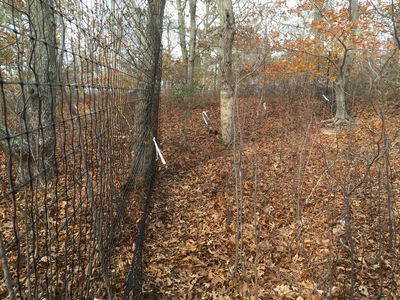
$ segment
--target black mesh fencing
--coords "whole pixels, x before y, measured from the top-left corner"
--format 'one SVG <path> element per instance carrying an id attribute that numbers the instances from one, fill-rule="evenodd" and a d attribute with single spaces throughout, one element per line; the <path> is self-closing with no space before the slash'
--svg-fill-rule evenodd
<path id="1" fill-rule="evenodd" d="M 139 205 L 133 200 L 137 176 L 154 178 L 154 147 L 151 141 L 156 133 L 160 78 L 161 25 L 164 1 L 107 0 L 91 1 L 68 0 L 1 0 L 0 5 L 0 248 L 0 261 L 2 272 L 0 279 L 0 298 L 21 299 L 72 299 L 115 298 L 126 280 L 127 270 L 118 270 L 115 250 L 124 238 L 125 223 L 132 223 L 141 216 L 145 205 Z"/>

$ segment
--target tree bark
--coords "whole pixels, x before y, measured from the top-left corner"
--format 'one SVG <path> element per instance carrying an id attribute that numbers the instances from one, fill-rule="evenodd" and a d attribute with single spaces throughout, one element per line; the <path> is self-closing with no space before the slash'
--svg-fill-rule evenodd
<path id="1" fill-rule="evenodd" d="M 349 9 L 350 21 L 353 22 L 357 22 L 359 18 L 359 11 L 358 0 L 349 0 Z"/>
<path id="2" fill-rule="evenodd" d="M 323 16 L 322 10 L 324 5 L 324 0 L 320 1 L 314 1 L 313 19 L 318 25 L 320 23 Z M 313 97 L 320 98 L 322 93 L 321 92 L 323 88 L 320 82 L 324 82 L 322 77 L 319 73 L 315 77 L 313 84 Z M 321 43 L 322 35 L 320 30 L 314 28 L 313 33 L 314 38 L 315 42 L 315 45 L 314 50 L 317 54 L 319 50 L 317 46 Z M 321 71 L 322 67 L 320 63 L 318 63 L 317 66 L 317 71 Z"/>
<path id="3" fill-rule="evenodd" d="M 157 138 L 158 110 L 160 92 L 161 74 L 161 47 L 162 25 L 162 20 L 165 4 L 165 0 L 148 0 L 149 8 L 146 27 L 144 43 L 141 47 L 143 51 L 143 63 L 140 67 L 143 74 L 143 80 L 140 84 L 140 94 L 135 105 L 134 126 L 136 134 L 133 146 L 132 173 L 126 187 L 130 189 L 135 185 L 143 186 L 147 184 L 154 165 L 153 161 L 155 158 L 155 150 L 153 142 L 153 137 Z"/>
<path id="4" fill-rule="evenodd" d="M 217 0 L 221 26 L 221 39 L 222 57 L 220 65 L 221 75 L 220 103 L 221 111 L 221 131 L 223 143 L 226 145 L 232 144 L 234 137 L 234 83 L 232 63 L 232 52 L 235 30 L 235 25 L 233 9 L 231 0 Z"/>
<path id="5" fill-rule="evenodd" d="M 30 18 L 30 30 L 33 37 L 32 41 L 31 64 L 29 65 L 33 73 L 33 80 L 37 85 L 25 85 L 25 93 L 26 97 L 23 110 L 21 114 L 23 120 L 25 135 L 15 137 L 11 129 L 6 127 L 6 123 L 0 123 L 0 149 L 13 159 L 19 162 L 19 171 L 17 177 L 17 181 L 21 183 L 32 181 L 43 183 L 54 176 L 55 166 L 55 112 L 56 100 L 57 70 L 56 29 L 56 23 L 54 13 L 54 4 L 53 0 L 30 0 L 28 3 Z M 2 98 L 6 96 L 3 93 Z M 7 108 L 2 107 L 3 110 Z"/>
<path id="6" fill-rule="evenodd" d="M 171 32 L 172 20 L 169 18 L 167 22 L 166 28 L 167 36 L 167 50 L 169 55 L 171 55 L 172 51 L 172 47 Z"/>
<path id="7" fill-rule="evenodd" d="M 338 122 L 350 119 L 350 117 L 347 112 L 346 108 L 345 95 L 345 88 L 346 78 L 343 74 L 339 74 L 338 78 L 337 78 L 335 86 L 336 102 L 336 111 L 335 118 L 337 119 L 336 122 Z"/>
<path id="8" fill-rule="evenodd" d="M 353 41 L 357 34 L 357 28 L 356 23 L 359 17 L 358 0 L 349 0 L 349 20 L 352 24 L 351 35 L 347 44 L 348 45 L 343 45 L 344 49 L 344 52 L 341 65 L 338 69 L 335 83 L 336 105 L 336 110 L 334 118 L 324 121 L 332 124 L 337 125 L 345 123 L 349 123 L 352 118 L 347 112 L 346 106 L 345 93 L 349 75 L 350 67 L 353 63 L 354 58 L 353 47 Z"/>
<path id="9" fill-rule="evenodd" d="M 17 161 L 18 161 L 21 155 L 25 157 L 29 155 L 28 146 L 25 139 L 20 136 L 15 137 L 14 133 L 2 123 L 0 121 L 0 148 L 6 155 L 11 157 Z"/>
<path id="10" fill-rule="evenodd" d="M 165 2 L 165 0 L 148 0 L 148 12 L 145 31 L 147 44 L 143 45 L 143 49 L 146 53 L 144 63 L 142 67 L 146 79 L 142 84 L 141 96 L 135 108 L 135 128 L 139 135 L 133 146 L 134 153 L 132 171 L 132 175 L 137 177 L 132 179 L 141 179 L 142 183 L 150 183 L 155 171 L 155 148 L 153 142 L 153 137 L 157 138 L 158 112 L 161 77 L 161 48 L 162 30 Z M 138 246 L 135 250 L 134 256 L 124 292 L 123 299 L 143 299 L 142 290 L 142 247 Z M 128 183 L 128 186 L 132 187 L 132 183 Z M 146 223 L 141 223 L 144 227 Z"/>
<path id="11" fill-rule="evenodd" d="M 34 79 L 37 85 L 29 87 L 28 96 L 22 118 L 25 118 L 25 129 L 27 133 L 26 142 L 29 146 L 30 156 L 23 156 L 20 167 L 19 181 L 25 181 L 29 178 L 34 178 L 38 180 L 42 183 L 54 176 L 55 164 L 55 144 L 56 140 L 54 123 L 55 119 L 56 94 L 57 72 L 57 51 L 55 47 L 56 41 L 56 23 L 53 10 L 54 4 L 53 0 L 30 0 L 29 5 L 31 14 L 30 25 L 32 35 L 36 37 L 33 41 L 32 54 L 33 60 L 32 70 L 34 74 Z"/>
<path id="12" fill-rule="evenodd" d="M 397 6 L 393 0 L 391 0 L 390 9 L 390 17 L 392 25 L 393 37 L 396 45 L 399 50 L 400 50 L 400 10 L 398 4 Z"/>
<path id="13" fill-rule="evenodd" d="M 187 71 L 188 65 L 188 54 L 186 42 L 186 37 L 185 30 L 186 32 L 185 20 L 185 16 L 184 12 L 187 0 L 183 0 L 183 4 L 181 0 L 176 0 L 177 9 L 178 13 L 178 26 L 179 42 L 181 50 L 182 56 L 182 61 L 184 65 L 184 83 L 186 84 L 188 80 L 188 75 Z"/>
<path id="14" fill-rule="evenodd" d="M 339 73 L 336 80 L 335 86 L 336 100 L 336 104 L 335 123 L 338 124 L 348 121 L 351 119 L 350 115 L 347 113 L 345 97 L 345 91 L 348 80 L 350 66 L 353 64 L 354 56 L 353 49 L 350 49 L 353 47 L 352 38 L 357 35 L 357 30 L 354 24 L 351 32 L 351 36 L 349 44 L 345 50 L 343 56 L 343 62 Z M 353 23 L 358 21 L 359 12 L 358 7 L 358 0 L 349 0 L 349 21 Z"/>
<path id="15" fill-rule="evenodd" d="M 196 21 L 196 12 L 197 0 L 189 0 L 190 22 L 190 30 L 189 51 L 188 61 L 187 80 L 187 84 L 192 87 L 194 80 L 195 61 L 196 41 L 197 30 Z"/>

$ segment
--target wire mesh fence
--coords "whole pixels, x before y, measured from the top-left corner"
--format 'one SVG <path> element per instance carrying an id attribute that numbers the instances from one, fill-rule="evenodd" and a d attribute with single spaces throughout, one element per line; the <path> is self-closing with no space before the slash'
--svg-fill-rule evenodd
<path id="1" fill-rule="evenodd" d="M 0 282 L 0 297 L 35 299 L 113 298 L 118 281 L 124 281 L 116 275 L 115 249 L 123 235 L 120 231 L 125 221 L 129 222 L 141 215 L 140 207 L 128 199 L 129 194 L 144 177 L 153 178 L 149 171 L 154 171 L 154 150 L 151 140 L 156 134 L 160 66 L 161 26 L 164 1 L 113 1 L 2 0 L 0 4 L 0 194 L 0 259 L 3 272 Z"/>

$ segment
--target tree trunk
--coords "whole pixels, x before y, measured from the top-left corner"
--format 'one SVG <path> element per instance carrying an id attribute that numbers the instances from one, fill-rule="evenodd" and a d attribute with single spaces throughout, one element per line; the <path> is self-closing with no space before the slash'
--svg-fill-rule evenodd
<path id="1" fill-rule="evenodd" d="M 177 7 L 178 13 L 178 26 L 179 42 L 181 50 L 182 56 L 182 61 L 184 65 L 184 83 L 186 84 L 188 80 L 187 65 L 188 67 L 188 55 L 186 43 L 186 37 L 185 33 L 186 29 L 185 22 L 185 16 L 184 12 L 186 4 L 186 0 L 182 3 L 182 0 L 176 0 Z"/>
<path id="2" fill-rule="evenodd" d="M 346 79 L 344 75 L 339 75 L 336 82 L 335 86 L 336 102 L 336 111 L 335 116 L 336 122 L 347 120 L 351 117 L 347 114 L 345 98 L 345 87 Z"/>
<path id="3" fill-rule="evenodd" d="M 234 14 L 231 0 L 217 0 L 221 26 L 221 37 L 222 59 L 220 64 L 221 74 L 220 104 L 221 110 L 221 131 L 223 143 L 226 145 L 232 144 L 234 137 L 234 83 L 232 63 L 232 52 L 235 29 L 234 28 Z"/>
<path id="4" fill-rule="evenodd" d="M 172 51 L 172 45 L 171 32 L 171 28 L 172 24 L 173 24 L 171 19 L 168 19 L 166 27 L 167 37 L 167 50 L 169 55 L 171 55 Z"/>
<path id="5" fill-rule="evenodd" d="M 165 3 L 165 1 L 149 0 L 149 8 L 146 32 L 145 44 L 141 45 L 143 56 L 143 63 L 140 67 L 143 74 L 143 80 L 140 84 L 140 94 L 135 106 L 134 125 L 136 134 L 133 146 L 132 172 L 127 186 L 130 190 L 134 185 L 131 183 L 142 186 L 147 184 L 154 165 L 153 161 L 155 158 L 155 150 L 153 142 L 153 137 L 157 137 L 158 111 L 161 77 L 161 46 L 162 24 L 162 19 Z"/>
<path id="6" fill-rule="evenodd" d="M 325 82 L 322 75 L 318 74 L 317 74 L 313 82 L 313 97 L 317 98 L 321 98 L 322 97 L 322 93 L 323 87 L 320 82 Z M 316 24 L 320 23 L 323 16 L 322 11 L 324 4 L 324 0 L 321 1 L 315 1 L 314 4 L 313 19 Z M 313 32 L 314 39 L 315 41 L 315 45 L 314 49 L 315 53 L 318 53 L 319 49 L 318 49 L 317 45 L 320 45 L 322 37 L 322 32 L 318 29 L 314 29 Z M 320 63 L 318 62 L 317 66 L 316 70 L 317 68 L 318 73 L 321 71 L 322 67 Z"/>
<path id="7" fill-rule="evenodd" d="M 345 92 L 348 80 L 350 67 L 353 63 L 354 57 L 352 41 L 350 40 L 349 44 L 345 50 L 343 60 L 342 68 L 336 80 L 335 86 L 336 100 L 336 104 L 335 123 L 340 123 L 348 121 L 351 119 L 350 115 L 347 113 L 345 97 Z M 358 4 L 358 0 L 349 0 L 349 21 L 353 23 L 353 28 L 351 29 L 351 33 L 352 37 L 357 35 L 357 29 L 354 23 L 358 21 L 359 13 Z"/>
<path id="8" fill-rule="evenodd" d="M 41 183 L 54 176 L 55 164 L 55 144 L 56 140 L 54 123 L 55 119 L 56 94 L 57 72 L 57 52 L 55 47 L 56 41 L 56 25 L 53 8 L 54 6 L 53 0 L 33 0 L 29 2 L 31 14 L 31 31 L 36 40 L 33 43 L 32 53 L 34 78 L 38 86 L 29 86 L 28 97 L 26 102 L 23 116 L 26 121 L 27 140 L 30 150 L 31 159 L 24 159 L 20 167 L 24 174 L 20 174 L 20 180 L 26 180 L 27 176 L 38 179 Z"/>
<path id="9" fill-rule="evenodd" d="M 142 179 L 144 183 L 150 183 L 152 173 L 154 172 L 155 148 L 153 144 L 153 137 L 157 138 L 158 108 L 160 92 L 161 74 L 161 45 L 163 18 L 164 14 L 165 0 L 148 0 L 148 15 L 145 33 L 147 37 L 147 44 L 143 45 L 144 54 L 145 59 L 143 67 L 144 77 L 147 78 L 142 84 L 142 93 L 135 110 L 135 128 L 139 135 L 139 139 L 135 141 L 133 148 L 134 152 L 133 163 L 133 174 Z M 125 287 L 123 299 L 143 299 L 142 290 L 142 247 L 138 246 L 135 249 L 134 257 Z M 134 170 L 137 166 L 137 171 Z M 129 183 L 130 187 L 133 184 Z"/>
<path id="10" fill-rule="evenodd" d="M 192 87 L 194 80 L 195 61 L 196 39 L 197 30 L 196 25 L 196 10 L 197 0 L 189 0 L 190 20 L 190 30 L 189 51 L 187 77 L 187 84 Z"/>
<path id="11" fill-rule="evenodd" d="M 390 6 L 390 11 L 389 15 L 392 25 L 392 33 L 395 44 L 400 51 L 400 13 L 399 6 L 395 4 L 396 3 L 392 0 Z"/>
<path id="12" fill-rule="evenodd" d="M 204 18 L 205 20 L 204 30 L 206 35 L 208 35 L 208 34 L 210 30 L 210 23 L 209 19 L 210 11 L 210 4 L 207 0 L 204 4 L 205 4 L 205 14 Z"/>
<path id="13" fill-rule="evenodd" d="M 349 0 L 349 7 L 350 21 L 353 22 L 357 22 L 359 18 L 359 11 L 358 0 Z"/>
<path id="14" fill-rule="evenodd" d="M 348 80 L 350 67 L 353 63 L 354 57 L 353 48 L 353 44 L 352 40 L 357 34 L 357 27 L 355 22 L 357 22 L 359 17 L 358 0 L 349 0 L 349 20 L 352 24 L 351 32 L 351 36 L 346 46 L 344 46 L 344 52 L 341 65 L 337 73 L 335 84 L 336 102 L 336 110 L 335 117 L 324 122 L 332 123 L 336 125 L 345 123 L 349 123 L 352 118 L 347 112 L 346 105 L 345 96 L 345 92 Z"/>

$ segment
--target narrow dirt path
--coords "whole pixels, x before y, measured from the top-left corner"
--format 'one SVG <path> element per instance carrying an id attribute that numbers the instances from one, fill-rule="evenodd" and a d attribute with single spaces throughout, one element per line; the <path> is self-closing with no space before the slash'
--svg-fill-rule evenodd
<path id="1" fill-rule="evenodd" d="M 209 134 L 201 116 L 202 109 L 177 109 L 164 113 L 161 121 L 164 132 L 161 132 L 163 149 L 168 155 L 168 167 L 160 170 L 154 195 L 154 202 L 147 236 L 145 262 L 147 279 L 145 289 L 158 293 L 158 299 L 166 299 L 197 298 L 208 289 L 210 282 L 225 281 L 222 277 L 214 277 L 213 268 L 227 269 L 230 258 L 227 249 L 221 253 L 221 249 L 226 248 L 225 244 L 218 236 L 225 233 L 226 227 L 219 223 L 221 218 L 217 215 L 225 212 L 222 200 L 226 195 L 225 188 L 230 181 L 227 177 L 231 174 L 228 153 L 220 143 L 220 135 Z M 219 112 L 217 106 L 211 106 L 206 110 L 211 120 L 211 124 L 217 124 L 219 117 Z M 219 254 L 214 257 L 213 252 Z M 226 183 L 220 181 L 226 179 Z"/>
<path id="2" fill-rule="evenodd" d="M 189 113 L 177 108 L 163 113 L 162 124 L 162 147 L 170 159 L 168 169 L 161 169 L 154 194 L 154 205 L 147 235 L 145 260 L 146 270 L 145 290 L 157 295 L 157 299 L 231 299 L 245 297 L 248 289 L 245 277 L 255 275 L 246 273 L 246 269 L 251 268 L 252 261 L 236 263 L 237 255 L 237 218 L 235 191 L 235 179 L 233 167 L 233 151 L 223 149 L 218 136 L 209 135 L 201 117 L 201 109 L 193 109 Z M 282 146 L 281 138 L 282 126 L 281 121 L 247 108 L 243 118 L 242 143 L 248 143 L 248 147 L 241 150 L 241 169 L 244 187 L 243 194 L 244 204 L 244 227 L 241 260 L 248 255 L 254 259 L 255 246 L 254 217 L 251 213 L 254 167 L 254 158 L 258 155 L 262 165 L 272 166 L 267 171 L 268 180 L 258 187 L 263 194 L 257 205 L 270 217 L 263 220 L 263 224 L 268 225 L 274 218 L 272 230 L 265 226 L 264 236 L 279 235 L 276 231 L 286 227 L 287 219 L 293 217 L 293 210 L 286 210 L 280 202 L 273 206 L 265 195 L 272 196 L 274 200 L 281 201 L 291 195 L 288 190 L 289 178 L 293 175 L 289 167 L 285 172 L 281 165 L 279 151 Z M 282 247 L 280 238 L 271 243 L 263 238 L 259 241 L 262 251 Z M 209 107 L 208 112 L 214 125 L 218 122 L 219 113 L 217 107 Z M 265 265 L 270 265 L 271 257 L 263 257 L 263 267 L 258 272 L 262 275 L 265 271 Z M 270 143 L 269 147 L 259 142 L 267 139 Z M 234 269 L 241 264 L 247 265 L 241 270 Z M 265 127 L 268 120 L 269 132 Z M 266 276 L 263 280 L 272 279 Z M 260 149 L 260 144 L 266 148 Z"/>

